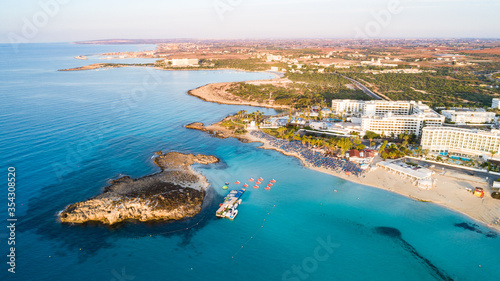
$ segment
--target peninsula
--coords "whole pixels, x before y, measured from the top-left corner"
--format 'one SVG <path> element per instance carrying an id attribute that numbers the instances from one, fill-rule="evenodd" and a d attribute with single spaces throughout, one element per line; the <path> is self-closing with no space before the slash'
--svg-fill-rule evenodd
<path id="1" fill-rule="evenodd" d="M 132 179 L 126 176 L 113 181 L 104 190 L 102 194 L 88 200 L 69 205 L 59 215 L 61 222 L 68 223 L 82 223 L 94 221 L 109 225 L 128 220 L 148 221 L 159 220 L 177 220 L 195 215 L 200 211 L 205 195 L 205 190 L 209 185 L 204 176 L 194 171 L 190 166 L 195 163 L 206 164 L 216 163 L 220 160 L 213 156 L 186 154 L 175 152 L 163 154 L 159 152 L 154 163 L 161 168 L 161 172 L 137 179 Z"/>

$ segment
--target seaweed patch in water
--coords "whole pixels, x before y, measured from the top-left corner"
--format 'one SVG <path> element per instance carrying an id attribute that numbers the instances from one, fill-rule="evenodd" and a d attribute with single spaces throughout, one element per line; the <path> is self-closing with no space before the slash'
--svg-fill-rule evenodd
<path id="1" fill-rule="evenodd" d="M 473 231 L 477 233 L 482 234 L 489 238 L 496 238 L 498 234 L 492 231 L 486 232 L 481 231 L 478 225 L 473 223 L 468 223 L 464 222 L 462 223 L 455 223 L 454 226 L 462 228 L 468 230 Z"/>
<path id="2" fill-rule="evenodd" d="M 375 231 L 379 234 L 389 237 L 393 239 L 397 242 L 401 243 L 402 248 L 409 252 L 413 256 L 425 264 L 431 271 L 434 275 L 442 280 L 449 281 L 454 281 L 447 273 L 440 269 L 436 266 L 429 260 L 418 253 L 416 249 L 410 244 L 402 238 L 402 232 L 396 228 L 390 227 L 381 227 L 375 227 Z"/>

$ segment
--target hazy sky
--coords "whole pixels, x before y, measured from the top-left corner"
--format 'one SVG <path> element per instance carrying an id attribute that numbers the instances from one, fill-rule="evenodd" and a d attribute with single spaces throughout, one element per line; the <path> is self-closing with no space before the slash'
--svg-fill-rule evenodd
<path id="1" fill-rule="evenodd" d="M 0 26 L 1 42 L 9 42 L 16 40 L 26 42 L 64 42 L 95 39 L 130 38 L 290 38 L 354 38 L 358 37 L 385 38 L 451 37 L 500 38 L 500 1 L 496 0 L 319 0 L 178 0 L 174 1 L 144 0 L 140 1 L 122 0 L 34 0 L 12 1 L 3 0 L 0 18 L 2 22 Z"/>

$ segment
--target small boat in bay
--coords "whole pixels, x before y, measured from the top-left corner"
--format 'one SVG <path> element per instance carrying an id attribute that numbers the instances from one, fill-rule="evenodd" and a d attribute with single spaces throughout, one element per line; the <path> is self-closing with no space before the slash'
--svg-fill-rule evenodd
<path id="1" fill-rule="evenodd" d="M 241 197 L 244 193 L 246 191 L 244 188 L 240 190 L 231 190 L 228 195 L 224 198 L 224 202 L 219 205 L 219 209 L 216 212 L 216 216 L 222 218 L 228 218 L 232 220 L 235 218 L 238 213 L 238 212 L 237 208 L 241 205 L 242 201 Z"/>

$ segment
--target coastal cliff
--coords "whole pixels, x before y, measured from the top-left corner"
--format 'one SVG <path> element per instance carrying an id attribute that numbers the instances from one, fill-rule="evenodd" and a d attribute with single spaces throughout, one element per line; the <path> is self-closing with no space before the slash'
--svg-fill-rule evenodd
<path id="1" fill-rule="evenodd" d="M 72 223 L 83 223 L 91 221 L 97 221 L 109 225 L 130 219 L 139 221 L 162 220 L 176 220 L 196 215 L 201 209 L 205 194 L 205 189 L 208 185 L 205 178 L 190 167 L 193 163 L 206 164 L 216 163 L 220 160 L 213 156 L 186 154 L 171 152 L 158 156 L 155 160 L 155 164 L 161 168 L 161 172 L 156 174 L 136 179 L 132 179 L 126 176 L 113 181 L 104 190 L 102 194 L 88 200 L 68 205 L 59 215 L 61 222 Z"/>

